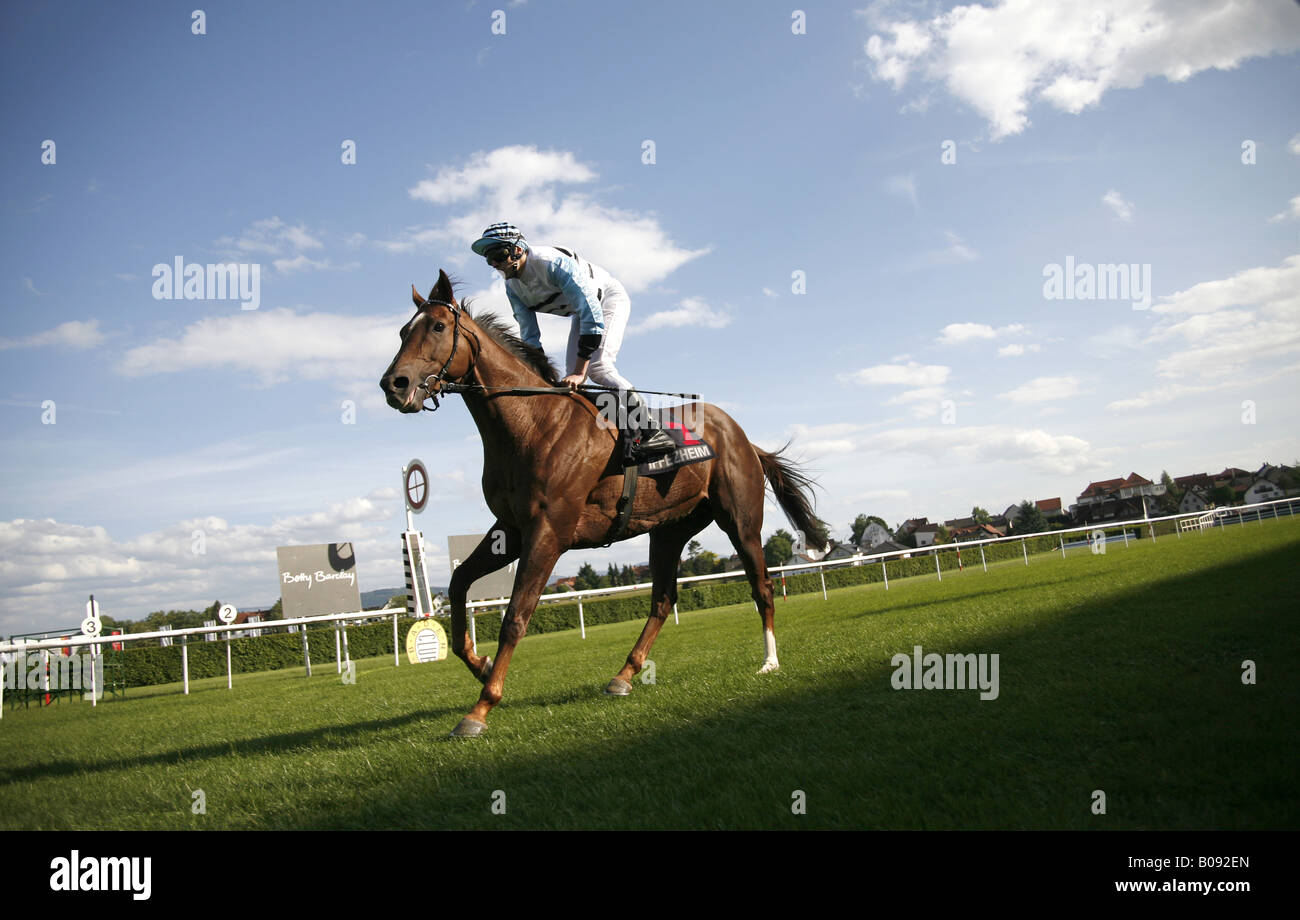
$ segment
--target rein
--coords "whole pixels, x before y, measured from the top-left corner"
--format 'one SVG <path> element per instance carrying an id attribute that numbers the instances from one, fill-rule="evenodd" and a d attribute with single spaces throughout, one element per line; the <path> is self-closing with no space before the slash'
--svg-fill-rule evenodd
<path id="1" fill-rule="evenodd" d="M 489 386 L 481 384 L 465 384 L 447 380 L 445 376 L 458 348 L 461 326 L 461 308 L 455 304 L 438 300 L 427 300 L 426 304 L 442 305 L 450 309 L 454 316 L 453 343 L 450 354 L 437 374 L 430 374 L 417 388 L 427 393 L 426 399 L 434 402 L 432 407 L 422 404 L 422 408 L 428 411 L 436 411 L 440 406 L 438 398 L 439 393 L 462 394 L 473 392 L 489 393 L 495 392 L 501 395 L 570 395 L 574 390 L 566 386 Z M 639 393 L 681 398 L 691 400 L 700 400 L 699 394 L 665 392 L 639 389 Z M 619 388 L 590 384 L 582 384 L 575 389 L 588 392 L 620 392 Z M 439 392 L 435 392 L 433 387 L 440 384 Z"/>

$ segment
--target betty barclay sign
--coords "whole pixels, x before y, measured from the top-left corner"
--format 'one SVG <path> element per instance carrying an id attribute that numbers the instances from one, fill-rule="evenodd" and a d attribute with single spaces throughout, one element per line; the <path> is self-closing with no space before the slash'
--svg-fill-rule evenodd
<path id="1" fill-rule="evenodd" d="M 277 556 L 284 618 L 322 615 L 360 611 L 361 605 L 355 556 L 350 542 L 303 546 L 277 547 Z"/>

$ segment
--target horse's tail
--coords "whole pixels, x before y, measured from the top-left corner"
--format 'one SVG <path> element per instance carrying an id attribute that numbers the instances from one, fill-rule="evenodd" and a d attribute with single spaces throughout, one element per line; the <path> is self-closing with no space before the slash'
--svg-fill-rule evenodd
<path id="1" fill-rule="evenodd" d="M 827 525 L 816 516 L 813 509 L 813 481 L 800 470 L 796 464 L 781 457 L 788 445 L 774 452 L 767 452 L 755 446 L 753 448 L 761 463 L 763 472 L 772 488 L 778 503 L 795 528 L 803 532 L 807 546 L 818 548 L 825 547 L 829 540 Z"/>

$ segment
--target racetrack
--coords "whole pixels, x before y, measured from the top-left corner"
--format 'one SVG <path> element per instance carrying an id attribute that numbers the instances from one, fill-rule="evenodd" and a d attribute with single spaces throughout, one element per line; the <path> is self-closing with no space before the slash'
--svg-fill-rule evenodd
<path id="1" fill-rule="evenodd" d="M 1030 566 L 1006 565 L 884 587 L 875 584 L 777 601 L 781 672 L 756 677 L 763 653 L 758 616 L 750 605 L 681 614 L 681 625 L 667 624 L 652 653 L 656 681 L 619 700 L 601 696 L 642 626 L 630 622 L 528 638 L 521 643 L 487 737 L 453 742 L 444 738 L 476 698 L 478 686 L 458 661 L 396 668 L 384 657 L 359 662 L 356 685 L 344 685 L 330 669 L 242 675 L 229 692 L 223 678 L 197 682 L 188 698 L 169 686 L 131 690 L 126 701 L 6 711 L 0 725 L 0 825 L 6 829 L 63 828 L 1295 828 L 1299 646 L 1294 620 L 1300 588 L 1300 524 L 1290 519 L 1109 548 L 1105 555 L 1035 556 Z M 895 690 L 891 657 L 918 645 L 928 652 L 999 655 L 997 699 L 981 700 L 977 690 Z M 1242 662 L 1256 664 L 1258 683 L 1243 685 Z M 193 814 L 194 790 L 203 790 L 207 814 Z M 1094 814 L 1094 790 L 1105 792 L 1106 814 Z M 791 813 L 802 791 L 807 813 Z"/>

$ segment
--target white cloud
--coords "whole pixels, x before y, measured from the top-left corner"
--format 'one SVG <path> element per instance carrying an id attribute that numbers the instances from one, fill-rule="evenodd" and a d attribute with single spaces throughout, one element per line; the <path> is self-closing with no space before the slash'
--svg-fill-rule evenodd
<path id="1" fill-rule="evenodd" d="M 1147 408 L 1191 396 L 1201 396 L 1207 393 L 1224 390 L 1231 390 L 1237 393 L 1250 392 L 1274 379 L 1300 373 L 1300 364 L 1293 364 L 1265 376 L 1247 380 L 1239 378 L 1221 380 L 1217 383 L 1205 385 L 1189 385 L 1172 383 L 1141 392 L 1135 396 L 1110 402 L 1106 408 L 1118 412 Z"/>
<path id="2" fill-rule="evenodd" d="M 699 326 L 712 329 L 723 328 L 730 324 L 732 318 L 728 313 L 711 308 L 702 298 L 690 297 L 681 300 L 678 309 L 657 312 L 649 315 L 644 321 L 630 325 L 628 332 L 641 333 L 666 328 L 678 328 L 690 326 Z"/>
<path id="3" fill-rule="evenodd" d="M 923 261 L 927 264 L 957 264 L 975 261 L 979 258 L 978 253 L 966 244 L 960 236 L 953 231 L 947 230 L 944 235 L 949 244 L 947 248 L 929 253 Z"/>
<path id="4" fill-rule="evenodd" d="M 1117 190 L 1111 189 L 1101 199 L 1120 219 L 1127 222 L 1131 221 L 1135 209 L 1131 202 L 1127 201 Z"/>
<path id="5" fill-rule="evenodd" d="M 1287 148 L 1289 152 L 1295 155 L 1300 155 L 1300 133 L 1295 135 L 1288 141 Z"/>
<path id="6" fill-rule="evenodd" d="M 1269 218 L 1269 223 L 1278 223 L 1287 220 L 1300 218 L 1300 196 L 1295 196 L 1288 202 L 1288 209 L 1276 214 Z"/>
<path id="7" fill-rule="evenodd" d="M 396 332 L 408 318 L 408 314 L 358 317 L 324 313 L 299 314 L 285 308 L 206 317 L 186 327 L 177 339 L 163 338 L 127 351 L 116 369 L 129 377 L 201 369 L 227 368 L 257 374 L 265 384 L 288 379 L 369 380 L 377 394 L 376 368 L 384 368 L 396 352 Z"/>
<path id="8" fill-rule="evenodd" d="M 1001 358 L 1008 357 L 1019 357 L 1029 353 L 1038 353 L 1042 347 L 1038 344 L 1030 344 L 1026 345 L 1018 344 L 1009 344 L 999 348 L 997 352 L 997 357 Z"/>
<path id="9" fill-rule="evenodd" d="M 449 247 L 453 264 L 462 265 L 474 258 L 469 247 L 487 225 L 505 219 L 519 226 L 531 243 L 565 246 L 607 269 L 633 294 L 665 278 L 683 264 L 709 252 L 708 248 L 688 250 L 673 242 L 654 216 L 607 206 L 578 191 L 561 192 L 561 186 L 589 183 L 597 178 L 596 172 L 567 152 L 541 151 L 534 147 L 512 146 L 473 154 L 465 167 L 445 167 L 432 178 L 420 181 L 410 191 L 411 197 L 443 207 L 457 206 L 456 211 L 431 226 L 408 227 L 398 238 L 377 244 L 391 251 L 409 251 L 443 243 Z"/>
<path id="10" fill-rule="evenodd" d="M 25 631 L 44 623 L 68 621 L 67 610 L 78 610 L 92 590 L 106 613 L 120 619 L 140 619 L 152 610 L 205 606 L 218 597 L 239 603 L 269 603 L 278 592 L 273 577 L 277 546 L 332 542 L 341 531 L 349 534 L 362 564 L 391 555 L 392 502 L 374 494 L 349 498 L 318 511 L 275 519 L 270 525 L 234 524 L 215 516 L 187 519 L 132 538 L 116 538 L 102 526 L 88 526 L 47 519 L 0 520 L 0 632 Z M 195 532 L 200 531 L 203 553 L 197 553 Z"/>
<path id="11" fill-rule="evenodd" d="M 905 198 L 915 207 L 919 207 L 914 173 L 906 175 L 897 175 L 889 177 L 885 184 L 886 192 Z"/>
<path id="12" fill-rule="evenodd" d="M 1012 390 L 1000 394 L 999 398 L 1018 403 L 1030 403 L 1045 402 L 1069 397 L 1079 393 L 1079 382 L 1075 377 L 1042 377 L 1036 378 Z"/>
<path id="13" fill-rule="evenodd" d="M 41 296 L 46 296 L 46 292 L 39 291 L 35 286 L 34 283 L 30 277 L 24 277 L 23 280 L 25 289 L 34 294 Z"/>
<path id="14" fill-rule="evenodd" d="M 218 251 L 231 260 L 241 261 L 262 257 L 271 257 L 275 270 L 288 273 L 310 269 L 335 268 L 328 260 L 312 260 L 302 254 L 303 250 L 323 249 L 323 243 L 309 232 L 303 224 L 289 225 L 277 216 L 256 221 L 236 236 L 222 237 L 215 241 Z M 344 267 L 355 268 L 355 263 Z"/>
<path id="15" fill-rule="evenodd" d="M 1250 58 L 1292 51 L 1300 46 L 1300 21 L 1292 4 L 1273 0 L 1098 0 L 1085 4 L 1064 0 L 1002 0 L 988 5 L 964 4 L 925 20 L 893 19 L 887 11 L 869 15 L 877 32 L 866 41 L 865 54 L 873 78 L 901 91 L 914 78 L 943 88 L 987 119 L 993 140 L 1022 132 L 1029 124 L 1029 106 L 1043 101 L 1060 111 L 1076 114 L 1097 104 L 1108 90 L 1139 87 L 1148 78 L 1161 76 L 1178 83 L 1206 69 L 1231 69 Z"/>
<path id="16" fill-rule="evenodd" d="M 838 374 L 836 379 L 843 383 L 853 383 L 864 386 L 897 385 L 920 387 L 928 387 L 939 386 L 947 382 L 950 371 L 950 367 L 935 365 L 923 365 L 910 360 L 906 365 L 895 364 L 877 365 L 846 374 Z"/>
<path id="17" fill-rule="evenodd" d="M 556 184 L 588 183 L 598 177 L 591 168 L 578 162 L 571 152 L 539 151 L 536 147 L 515 145 L 472 154 L 467 165 L 461 168 L 443 167 L 433 179 L 421 180 L 407 192 L 413 198 L 441 205 L 471 200 L 486 192 L 501 200 L 515 200 L 537 189 Z"/>
<path id="18" fill-rule="evenodd" d="M 0 339 L 0 350 L 19 348 L 52 346 L 79 349 L 93 348 L 101 344 L 106 337 L 99 331 L 98 319 L 89 321 L 71 321 L 63 323 L 49 330 L 20 339 Z"/>
<path id="19" fill-rule="evenodd" d="M 1012 324 L 995 329 L 987 324 L 973 323 L 950 323 L 942 329 L 936 343 L 943 345 L 957 345 L 972 341 L 993 339 L 1002 336 L 1023 334 L 1027 330 L 1023 324 Z"/>
<path id="20" fill-rule="evenodd" d="M 916 454 L 944 458 L 948 462 L 980 462 L 992 464 L 1027 464 L 1039 471 L 1069 475 L 1096 464 L 1096 457 L 1088 442 L 1073 436 L 1050 434 L 1040 429 L 1022 429 L 1003 426 L 962 426 L 942 425 L 895 430 L 875 435 L 862 448 L 893 454 Z"/>

